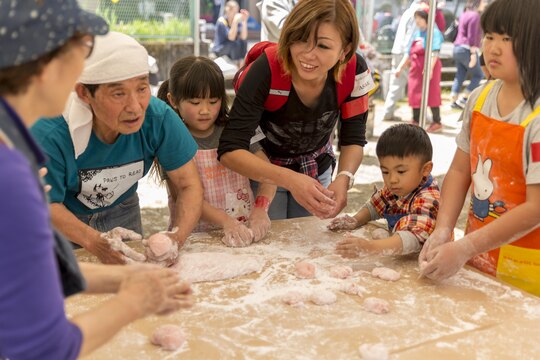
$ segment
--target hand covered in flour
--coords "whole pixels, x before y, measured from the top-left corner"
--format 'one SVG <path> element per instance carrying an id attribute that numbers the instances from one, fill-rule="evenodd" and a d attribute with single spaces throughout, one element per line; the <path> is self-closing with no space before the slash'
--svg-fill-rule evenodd
<path id="1" fill-rule="evenodd" d="M 345 216 L 338 217 L 333 219 L 327 227 L 328 229 L 333 231 L 342 230 L 353 230 L 359 227 L 358 220 L 354 217 L 347 215 L 343 215 Z"/>
<path id="2" fill-rule="evenodd" d="M 101 249 L 96 254 L 103 263 L 124 263 L 143 262 L 147 259 L 144 255 L 137 252 L 122 241 L 127 240 L 140 240 L 143 236 L 133 231 L 121 227 L 117 227 L 109 231 L 100 234 L 100 239 L 102 242 L 101 247 L 95 245 L 94 250 Z M 105 256 L 103 247 L 107 247 L 112 254 Z"/>
<path id="3" fill-rule="evenodd" d="M 358 257 L 363 253 L 371 253 L 375 252 L 372 242 L 365 239 L 349 235 L 342 240 L 337 243 L 336 248 L 336 253 L 343 257 L 348 258 L 354 258 Z"/>
<path id="4" fill-rule="evenodd" d="M 221 240 L 226 246 L 233 247 L 242 247 L 249 246 L 253 241 L 254 236 L 253 231 L 241 222 L 235 219 L 231 218 L 224 224 L 224 235 Z"/>
<path id="5" fill-rule="evenodd" d="M 436 228 L 433 232 L 428 238 L 425 242 L 419 255 L 419 264 L 425 263 L 427 260 L 427 253 L 431 251 L 437 247 L 445 243 L 452 241 L 452 230 L 445 228 Z"/>
<path id="6" fill-rule="evenodd" d="M 137 318 L 143 317 L 152 314 L 164 315 L 180 309 L 189 307 L 193 305 L 193 300 L 191 286 L 189 282 L 181 281 L 177 271 L 170 269 L 159 269 L 157 270 L 141 271 L 135 272 L 126 277 L 120 284 L 118 293 L 118 297 L 136 311 Z"/>
<path id="7" fill-rule="evenodd" d="M 439 281 L 450 277 L 459 271 L 469 259 L 476 254 L 474 246 L 468 239 L 464 238 L 459 240 L 445 243 L 433 249 L 426 253 L 425 260 L 420 262 L 420 275 L 425 276 L 433 280 Z"/>
<path id="8" fill-rule="evenodd" d="M 265 209 L 259 207 L 255 207 L 252 211 L 249 218 L 249 227 L 253 234 L 253 242 L 258 242 L 264 238 L 270 229 L 271 225 L 271 221 Z"/>
<path id="9" fill-rule="evenodd" d="M 179 254 L 179 247 L 177 242 L 172 239 L 172 237 L 178 230 L 177 226 L 170 232 L 165 231 L 157 233 L 142 241 L 145 251 L 147 261 L 165 267 L 171 266 L 177 262 Z"/>
<path id="10" fill-rule="evenodd" d="M 306 175 L 298 173 L 294 173 L 289 180 L 289 185 L 287 188 L 291 193 L 296 201 L 303 207 L 312 214 L 322 219 L 332 217 L 331 215 L 336 209 L 336 202 L 334 199 L 334 192 L 326 188 L 318 181 Z"/>

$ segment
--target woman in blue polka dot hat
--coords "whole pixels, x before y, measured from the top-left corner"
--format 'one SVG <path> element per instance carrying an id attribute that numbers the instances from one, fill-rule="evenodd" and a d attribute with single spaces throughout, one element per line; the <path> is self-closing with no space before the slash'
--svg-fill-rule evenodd
<path id="1" fill-rule="evenodd" d="M 0 0 L 0 240 L 0 359 L 73 359 L 87 354 L 107 341 L 126 324 L 149 314 L 169 312 L 191 304 L 189 284 L 180 283 L 175 272 L 143 265 L 114 266 L 83 264 L 79 267 L 68 242 L 52 228 L 46 198 L 39 179 L 38 170 L 45 161 L 45 157 L 27 130 L 39 117 L 59 115 L 84 66 L 84 62 L 93 49 L 94 37 L 108 33 L 108 26 L 103 19 L 80 9 L 76 0 Z M 84 290 L 88 292 L 111 292 L 119 294 L 94 309 L 68 319 L 64 312 L 64 297 Z"/>

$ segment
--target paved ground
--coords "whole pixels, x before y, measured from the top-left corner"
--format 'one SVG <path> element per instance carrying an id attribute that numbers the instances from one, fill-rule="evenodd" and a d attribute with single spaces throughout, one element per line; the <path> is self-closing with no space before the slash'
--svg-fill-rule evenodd
<path id="1" fill-rule="evenodd" d="M 375 117 L 374 136 L 369 141 L 365 148 L 365 154 L 363 162 L 356 174 L 356 185 L 350 190 L 348 205 L 343 212 L 352 213 L 358 210 L 373 193 L 373 186 L 382 187 L 382 178 L 375 152 L 375 148 L 378 137 L 386 128 L 397 123 L 383 121 L 383 100 L 375 100 Z M 456 148 L 455 139 L 462 125 L 458 120 L 460 112 L 450 108 L 448 99 L 443 99 L 443 105 L 441 109 L 442 122 L 444 126 L 443 132 L 436 134 L 430 134 L 434 152 L 433 158 L 434 164 L 433 174 L 441 183 L 451 163 Z M 158 186 L 154 180 L 146 177 L 139 184 L 139 194 L 143 216 L 143 224 L 146 235 L 165 229 L 168 219 L 166 188 Z M 407 103 L 403 102 L 398 105 L 395 115 L 399 116 L 405 121 L 412 119 L 412 113 Z M 463 212 L 457 227 L 464 229 L 465 212 Z"/>

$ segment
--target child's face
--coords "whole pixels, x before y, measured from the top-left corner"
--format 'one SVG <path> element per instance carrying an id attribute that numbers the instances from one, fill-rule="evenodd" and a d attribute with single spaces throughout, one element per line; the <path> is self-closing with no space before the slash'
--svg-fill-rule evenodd
<path id="1" fill-rule="evenodd" d="M 507 34 L 486 33 L 483 40 L 483 53 L 486 65 L 492 77 L 499 79 L 506 82 L 519 82 L 519 73 L 517 61 L 514 55 L 512 45 L 512 39 Z"/>
<path id="2" fill-rule="evenodd" d="M 182 119 L 193 136 L 201 138 L 209 136 L 213 131 L 215 122 L 219 114 L 221 107 L 221 99 L 217 98 L 193 98 L 180 101 L 178 105 L 178 111 Z"/>
<path id="3" fill-rule="evenodd" d="M 419 157 L 415 156 L 408 156 L 403 158 L 392 156 L 380 157 L 379 162 L 385 186 L 394 194 L 402 197 L 409 194 L 418 187 L 423 177 L 428 176 L 432 168 L 432 162 L 423 163 Z"/>
<path id="4" fill-rule="evenodd" d="M 425 31 L 427 28 L 427 23 L 425 19 L 420 16 L 415 16 L 415 21 L 416 25 L 421 31 Z"/>

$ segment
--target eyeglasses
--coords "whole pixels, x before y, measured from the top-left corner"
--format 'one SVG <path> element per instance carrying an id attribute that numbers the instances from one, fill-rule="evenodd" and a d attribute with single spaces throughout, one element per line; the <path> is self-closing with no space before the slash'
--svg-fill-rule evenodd
<path id="1" fill-rule="evenodd" d="M 89 58 L 92 53 L 95 44 L 94 37 L 95 36 L 87 35 L 86 35 L 78 41 L 80 45 L 85 46 L 83 47 L 87 48 L 87 54 L 85 58 Z"/>

